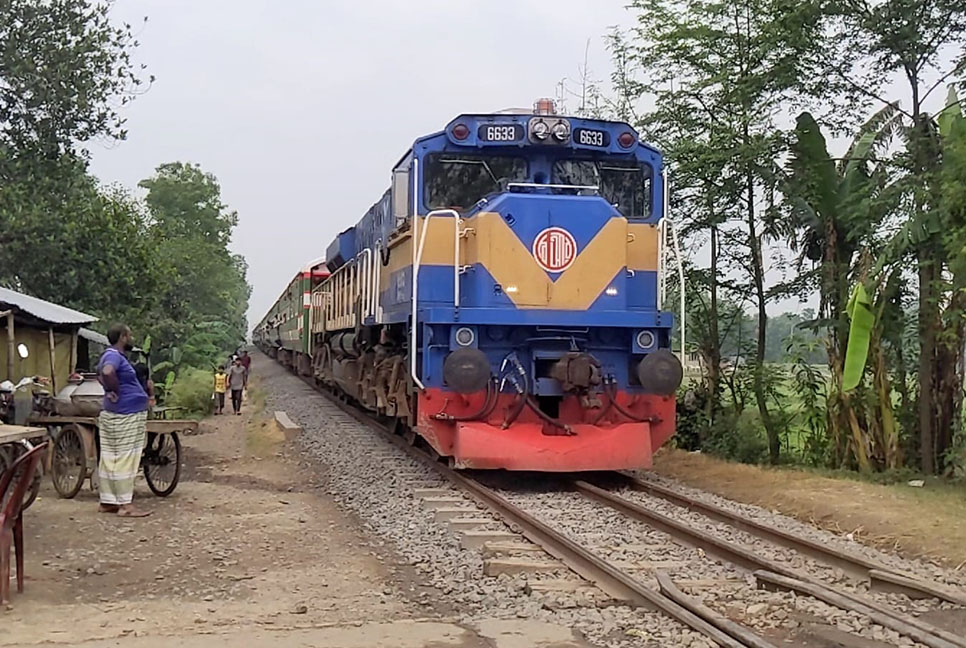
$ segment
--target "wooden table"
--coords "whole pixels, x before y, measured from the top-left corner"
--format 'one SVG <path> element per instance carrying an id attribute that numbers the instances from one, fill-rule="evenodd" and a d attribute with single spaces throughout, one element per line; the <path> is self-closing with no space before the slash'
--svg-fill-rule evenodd
<path id="1" fill-rule="evenodd" d="M 0 444 L 15 443 L 27 439 L 46 436 L 47 432 L 46 428 L 11 425 L 4 425 L 0 424 Z"/>

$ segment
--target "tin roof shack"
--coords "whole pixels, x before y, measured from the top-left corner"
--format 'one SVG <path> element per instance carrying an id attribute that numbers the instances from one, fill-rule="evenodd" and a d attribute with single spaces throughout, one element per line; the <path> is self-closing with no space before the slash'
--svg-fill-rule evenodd
<path id="1" fill-rule="evenodd" d="M 106 336 L 90 329 L 86 328 L 80 328 L 78 332 L 78 337 L 77 352 L 75 360 L 75 370 L 79 372 L 93 372 L 98 360 L 102 354 L 110 345 Z"/>
<path id="2" fill-rule="evenodd" d="M 67 378 L 74 370 L 77 361 L 78 343 L 78 332 L 81 326 L 97 321 L 96 317 L 11 290 L 0 287 L 0 380 L 8 379 L 15 383 L 24 376 L 49 376 L 53 382 L 51 388 L 52 394 L 67 384 Z"/>

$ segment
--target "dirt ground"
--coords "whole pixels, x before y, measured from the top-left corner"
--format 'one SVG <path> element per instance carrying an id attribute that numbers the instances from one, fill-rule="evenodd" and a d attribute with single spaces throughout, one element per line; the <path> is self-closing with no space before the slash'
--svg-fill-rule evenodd
<path id="1" fill-rule="evenodd" d="M 103 647 L 122 644 L 150 648 L 157 646 L 290 645 L 351 648 L 366 646 L 433 647 L 514 646 L 524 636 L 527 645 L 580 647 L 569 630 L 537 624 L 496 622 L 471 629 L 457 626 L 445 618 L 451 611 L 434 603 L 435 590 L 421 586 L 407 565 L 362 532 L 357 522 L 340 511 L 326 496 L 317 470 L 300 460 L 266 413 L 258 413 L 256 389 L 242 416 L 218 416 L 204 420 L 198 433 L 184 438 L 185 463 L 179 488 L 168 498 L 154 498 L 140 476 L 136 489 L 136 503 L 154 514 L 146 519 L 125 519 L 97 512 L 97 495 L 86 486 L 74 500 L 59 499 L 46 478 L 40 498 L 25 514 L 26 586 L 24 594 L 13 593 L 11 605 L 0 611 L 0 646 L 24 646 L 47 643 Z"/>
<path id="2" fill-rule="evenodd" d="M 858 541 L 907 556 L 932 559 L 956 568 L 966 568 L 966 491 L 932 484 L 919 488 L 904 485 L 882 485 L 824 476 L 788 468 L 771 468 L 732 463 L 701 454 L 669 449 L 655 455 L 654 472 L 737 501 L 762 506 L 836 532 L 852 533 Z"/>

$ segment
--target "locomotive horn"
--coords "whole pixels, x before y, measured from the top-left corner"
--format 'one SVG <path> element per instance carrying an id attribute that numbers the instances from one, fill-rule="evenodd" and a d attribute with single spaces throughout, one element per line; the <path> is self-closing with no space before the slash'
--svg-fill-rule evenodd
<path id="1" fill-rule="evenodd" d="M 475 348 L 460 348 L 449 354 L 445 359 L 443 365 L 443 377 L 446 384 L 456 392 L 467 394 L 478 392 L 485 388 L 490 378 L 490 364 L 483 352 Z"/>
<path id="2" fill-rule="evenodd" d="M 667 349 L 660 349 L 646 355 L 638 365 L 637 372 L 639 380 L 645 392 L 658 395 L 669 396 L 675 393 L 683 379 L 683 368 L 678 358 Z"/>

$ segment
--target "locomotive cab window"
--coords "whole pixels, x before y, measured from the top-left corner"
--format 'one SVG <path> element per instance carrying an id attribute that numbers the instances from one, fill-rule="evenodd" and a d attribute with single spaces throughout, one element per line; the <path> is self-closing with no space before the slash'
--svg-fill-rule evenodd
<path id="1" fill-rule="evenodd" d="M 504 190 L 509 182 L 526 182 L 528 168 L 526 160 L 518 157 L 473 155 L 438 153 L 427 156 L 425 164 L 425 201 L 430 209 L 453 209 L 464 212 L 488 194 Z"/>
<path id="2" fill-rule="evenodd" d="M 650 166 L 633 161 L 583 160 L 571 160 L 559 160 L 553 164 L 553 183 L 564 185 L 598 186 L 600 195 L 619 210 L 626 218 L 647 218 L 651 213 L 651 185 L 652 175 Z"/>

